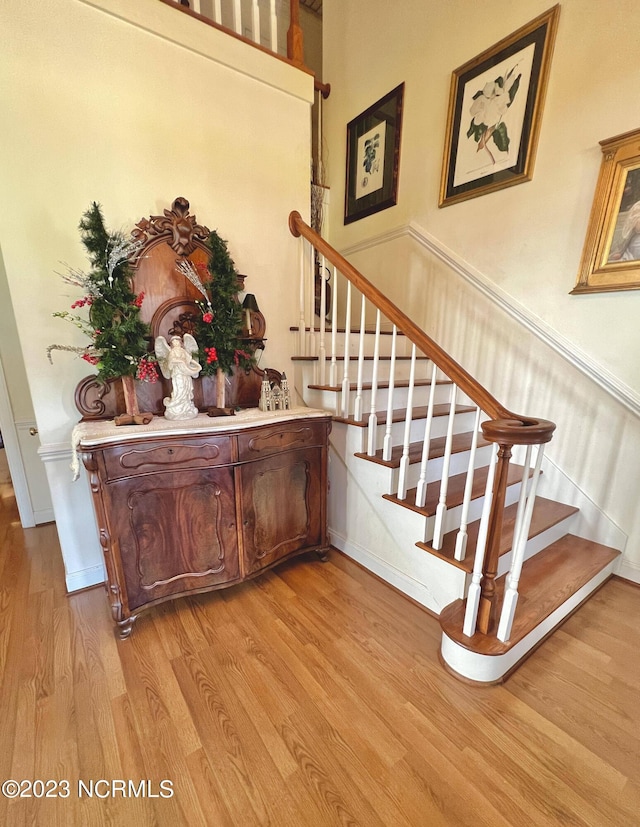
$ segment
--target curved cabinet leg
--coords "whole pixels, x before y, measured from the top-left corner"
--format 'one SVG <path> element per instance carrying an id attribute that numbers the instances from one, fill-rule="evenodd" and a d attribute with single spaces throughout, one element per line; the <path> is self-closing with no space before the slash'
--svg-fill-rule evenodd
<path id="1" fill-rule="evenodd" d="M 132 629 L 134 623 L 137 618 L 137 615 L 133 615 L 128 618 L 117 622 L 118 634 L 119 638 L 122 640 L 126 639 L 130 636 Z"/>
<path id="2" fill-rule="evenodd" d="M 328 556 L 329 548 L 328 546 L 316 550 L 315 552 L 321 562 L 328 562 Z"/>

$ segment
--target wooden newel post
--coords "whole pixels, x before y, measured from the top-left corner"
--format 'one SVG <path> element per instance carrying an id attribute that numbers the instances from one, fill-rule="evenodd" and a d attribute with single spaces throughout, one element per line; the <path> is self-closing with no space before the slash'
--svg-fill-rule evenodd
<path id="1" fill-rule="evenodd" d="M 491 634 L 497 630 L 498 620 L 498 612 L 496 588 L 496 579 L 498 567 L 509 466 L 511 455 L 511 445 L 504 445 L 499 446 L 489 523 L 478 613 L 477 630 L 484 634 Z"/>
<path id="2" fill-rule="evenodd" d="M 296 64 L 302 66 L 304 65 L 304 43 L 303 32 L 299 22 L 299 0 L 290 0 L 290 26 L 287 33 L 287 57 Z"/>

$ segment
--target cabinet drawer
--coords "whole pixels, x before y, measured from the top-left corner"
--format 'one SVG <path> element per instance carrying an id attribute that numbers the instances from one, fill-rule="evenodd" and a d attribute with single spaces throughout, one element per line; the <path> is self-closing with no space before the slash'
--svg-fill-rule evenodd
<path id="1" fill-rule="evenodd" d="M 231 442 L 229 437 L 214 437 L 209 436 L 186 439 L 165 440 L 153 442 L 121 444 L 104 450 L 105 469 L 108 479 L 117 479 L 157 471 L 206 468 L 215 465 L 223 465 L 231 463 Z"/>
<path id="2" fill-rule="evenodd" d="M 327 425 L 325 420 L 315 421 L 285 422 L 238 434 L 238 452 L 240 462 L 249 461 L 266 457 L 288 450 L 293 450 L 325 444 L 326 440 Z"/>

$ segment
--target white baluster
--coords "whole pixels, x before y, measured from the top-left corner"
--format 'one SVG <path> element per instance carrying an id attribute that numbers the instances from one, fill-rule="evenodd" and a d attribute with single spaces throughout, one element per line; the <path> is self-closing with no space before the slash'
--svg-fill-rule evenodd
<path id="1" fill-rule="evenodd" d="M 479 528 L 471 583 L 468 591 L 463 629 L 463 634 L 470 637 L 475 633 L 481 592 L 481 583 L 483 575 L 483 568 L 489 521 L 493 496 L 493 486 L 497 461 L 498 447 L 496 446 L 492 454 L 488 472 L 484 498 L 484 503 Z"/>
<path id="2" fill-rule="evenodd" d="M 372 377 L 371 400 L 370 411 L 368 423 L 368 443 L 367 452 L 368 456 L 374 456 L 376 452 L 376 447 L 377 427 L 378 421 L 376 408 L 377 404 L 378 371 L 380 350 L 380 337 L 381 315 L 379 308 L 376 313 L 376 319 L 373 366 Z"/>
<path id="3" fill-rule="evenodd" d="M 258 0 L 252 0 L 252 29 L 253 41 L 258 44 L 261 42 L 260 23 L 260 12 L 259 7 Z"/>
<path id="4" fill-rule="evenodd" d="M 403 451 L 400 464 L 397 497 L 401 500 L 406 499 L 407 483 L 407 477 L 409 465 L 409 456 L 410 436 L 413 406 L 413 395 L 415 379 L 416 345 L 412 344 L 411 362 L 407 405 L 405 423 L 403 445 Z"/>
<path id="5" fill-rule="evenodd" d="M 222 21 L 221 0 L 214 0 L 213 7 L 214 18 L 214 22 L 215 22 L 221 25 Z"/>
<path id="6" fill-rule="evenodd" d="M 361 294 L 361 313 L 359 339 L 357 380 L 357 386 L 355 403 L 354 408 L 354 420 L 358 422 L 362 421 L 363 415 L 363 382 L 364 360 L 365 325 L 366 303 L 364 294 Z"/>
<path id="7" fill-rule="evenodd" d="M 427 413 L 422 450 L 420 474 L 416 492 L 416 506 L 423 508 L 426 502 L 427 480 L 427 471 L 430 449 L 430 437 L 434 410 L 435 394 L 437 383 L 437 366 L 433 362 Z"/>
<path id="8" fill-rule="evenodd" d="M 520 492 L 513 533 L 511 553 L 511 563 L 513 563 L 514 554 L 517 547 L 526 505 L 531 462 L 532 446 L 527 446 L 525 460 L 523 465 L 523 469 Z"/>
<path id="9" fill-rule="evenodd" d="M 386 426 L 383 444 L 383 461 L 390 461 L 392 453 L 392 434 L 395 376 L 397 337 L 397 327 L 393 324 L 392 335 L 392 342 L 390 364 L 388 390 Z"/>
<path id="10" fill-rule="evenodd" d="M 300 255 L 300 273 L 299 296 L 299 311 L 298 348 L 298 355 L 302 357 L 306 356 L 306 333 L 305 310 L 305 248 L 307 245 L 301 236 Z"/>
<path id="11" fill-rule="evenodd" d="M 505 642 L 509 640 L 518 599 L 518 586 L 521 573 L 531 520 L 534 507 L 538 482 L 544 450 L 544 446 L 539 444 L 536 463 L 524 514 L 519 531 L 517 546 L 514 546 L 511 570 L 508 576 L 498 630 L 497 637 L 500 641 Z"/>
<path id="12" fill-rule="evenodd" d="M 454 558 L 458 561 L 463 560 L 465 556 L 468 536 L 468 516 L 471 499 L 475 468 L 475 458 L 479 433 L 481 410 L 477 408 L 470 452 L 467 474 L 463 499 L 460 528 L 456 538 L 456 544 L 454 554 Z"/>
<path id="13" fill-rule="evenodd" d="M 324 386 L 326 379 L 326 343 L 325 339 L 326 325 L 326 281 L 324 276 L 325 270 L 325 258 L 321 255 L 320 266 L 320 277 L 321 281 L 320 298 L 320 314 L 319 319 L 320 323 L 319 338 L 319 383 Z"/>
<path id="14" fill-rule="evenodd" d="M 241 35 L 243 34 L 242 27 L 242 15 L 241 0 L 232 0 L 232 22 L 233 28 L 236 33 Z"/>
<path id="15" fill-rule="evenodd" d="M 270 0 L 270 29 L 271 51 L 278 54 L 278 23 L 276 9 L 276 0 Z"/>
<path id="16" fill-rule="evenodd" d="M 456 384 L 452 385 L 450 407 L 443 463 L 443 468 L 441 480 L 439 502 L 436 511 L 433 539 L 431 545 L 435 550 L 439 550 L 442 546 L 444 530 L 444 520 L 447 508 L 446 503 L 448 490 L 450 462 L 452 453 L 453 433 L 457 389 Z"/>
<path id="17" fill-rule="evenodd" d="M 343 375 L 341 401 L 341 416 L 346 419 L 349 415 L 350 387 L 349 370 L 350 337 L 351 315 L 351 282 L 347 280 L 346 302 L 345 309 L 345 325 L 344 344 Z"/>
<path id="18" fill-rule="evenodd" d="M 199 14 L 201 13 L 201 4 L 200 0 L 192 0 L 191 7 L 193 11 Z"/>
<path id="19" fill-rule="evenodd" d="M 309 307 L 309 326 L 307 348 L 307 355 L 312 356 L 317 356 L 316 343 L 315 320 L 315 269 L 316 253 L 315 248 L 311 245 L 308 269 L 308 277 L 309 291 L 308 295 Z M 316 382 L 318 378 L 317 362 L 315 366 Z"/>
<path id="20" fill-rule="evenodd" d="M 329 380 L 329 384 L 332 388 L 337 386 L 337 378 L 338 374 L 337 367 L 337 337 L 338 317 L 337 272 L 335 267 L 333 268 L 332 293 L 332 309 L 331 332 L 331 360 Z"/>

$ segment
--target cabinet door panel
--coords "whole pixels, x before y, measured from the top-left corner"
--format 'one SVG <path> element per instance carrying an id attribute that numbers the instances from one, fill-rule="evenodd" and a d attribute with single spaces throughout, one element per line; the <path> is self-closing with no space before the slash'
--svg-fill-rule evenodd
<path id="1" fill-rule="evenodd" d="M 239 567 L 232 469 L 223 468 L 204 471 L 184 471 L 132 478 L 111 483 L 108 487 L 113 519 L 112 536 L 117 539 L 130 609 L 135 609 L 151 601 L 230 581 L 239 578 Z"/>
<path id="2" fill-rule="evenodd" d="M 320 449 L 313 448 L 285 453 L 260 461 L 242 466 L 241 471 L 244 520 L 243 529 L 245 573 L 249 574 L 267 566 L 291 553 L 306 548 L 318 547 L 322 543 L 321 484 L 319 472 Z"/>

